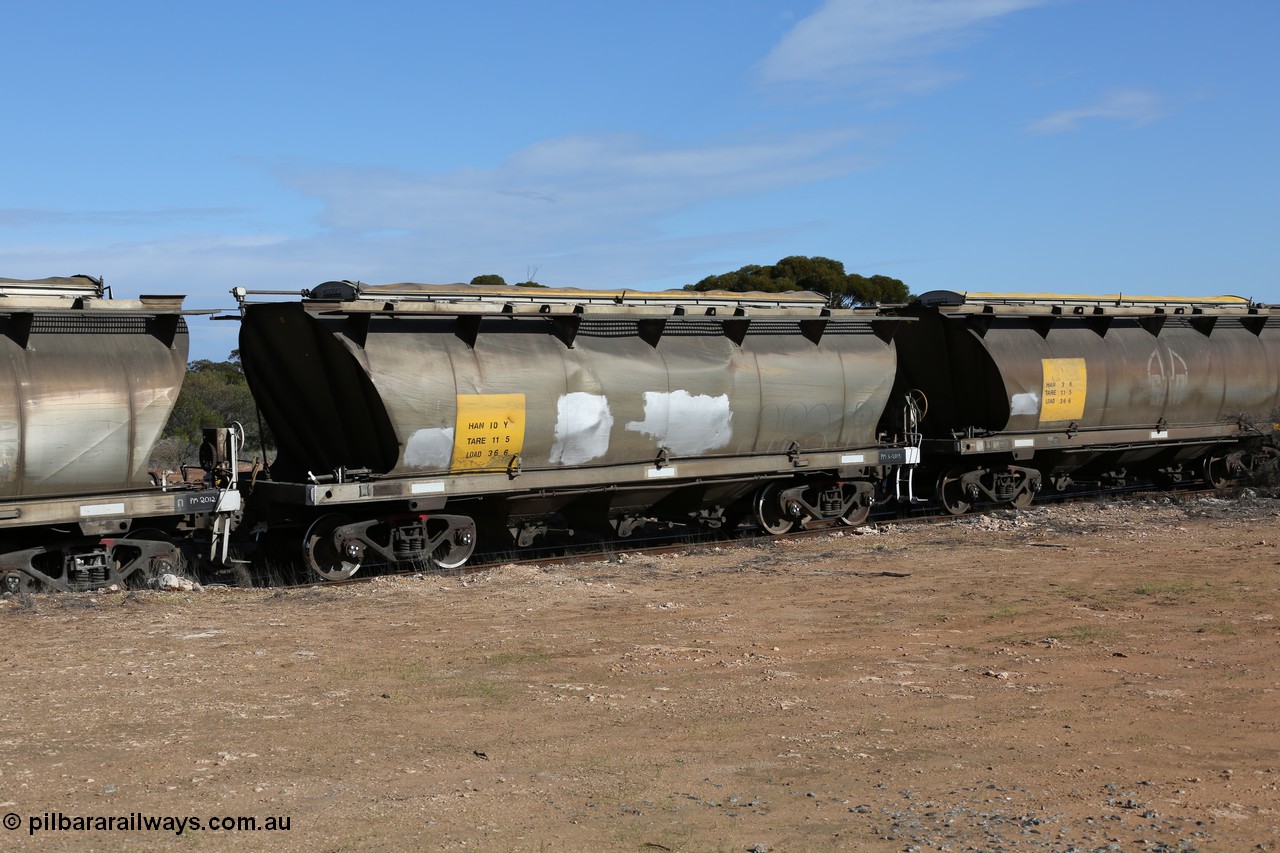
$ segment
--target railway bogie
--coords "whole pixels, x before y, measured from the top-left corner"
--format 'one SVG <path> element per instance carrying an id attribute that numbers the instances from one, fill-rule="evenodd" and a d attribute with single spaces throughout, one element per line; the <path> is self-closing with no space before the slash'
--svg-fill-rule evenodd
<path id="1" fill-rule="evenodd" d="M 474 520 L 466 516 L 401 514 L 357 520 L 336 513 L 320 516 L 309 526 L 303 540 L 303 554 L 307 568 L 323 580 L 341 580 L 352 577 L 367 560 L 382 565 L 421 568 L 456 569 L 465 564 L 474 551 L 476 543 L 476 526 Z"/>
<path id="2" fill-rule="evenodd" d="M 983 502 L 1026 509 L 1044 486 L 1040 470 L 1003 463 L 999 458 L 984 461 L 965 460 L 963 464 L 944 469 L 939 475 L 935 491 L 936 499 L 941 508 L 951 514 L 963 514 L 976 504 Z"/>

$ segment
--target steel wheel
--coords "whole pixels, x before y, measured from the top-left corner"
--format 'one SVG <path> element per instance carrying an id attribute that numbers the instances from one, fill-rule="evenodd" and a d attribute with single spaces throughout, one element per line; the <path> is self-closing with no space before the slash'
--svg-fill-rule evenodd
<path id="1" fill-rule="evenodd" d="M 1204 458 L 1203 463 L 1204 480 L 1215 490 L 1222 490 L 1232 485 L 1233 481 L 1230 475 L 1225 456 L 1217 456 L 1211 453 Z"/>
<path id="2" fill-rule="evenodd" d="M 972 505 L 965 493 L 961 479 L 966 471 L 960 468 L 953 468 L 946 471 L 940 476 L 937 487 L 937 498 L 942 505 L 951 515 L 961 515 L 968 511 Z"/>
<path id="3" fill-rule="evenodd" d="M 177 576 L 194 578 L 194 568 L 198 562 L 194 546 L 190 541 L 178 540 L 166 532 L 153 528 L 140 528 L 131 531 L 124 536 L 124 540 L 140 540 L 166 543 L 173 547 L 173 558 L 169 561 L 163 561 L 147 566 L 140 566 L 126 579 L 130 585 L 141 583 L 147 584 L 157 580 L 164 574 L 173 574 Z"/>
<path id="4" fill-rule="evenodd" d="M 1029 489 L 1019 494 L 1009 502 L 1016 509 L 1027 509 L 1033 502 L 1035 497 L 1035 493 Z"/>
<path id="5" fill-rule="evenodd" d="M 1042 487 L 1043 481 L 1042 475 L 1037 474 L 1034 476 L 1029 477 L 1026 483 L 1026 490 L 1016 496 L 1010 501 L 1010 505 L 1016 509 L 1025 509 L 1030 507 Z"/>
<path id="6" fill-rule="evenodd" d="M 840 523 L 847 526 L 858 526 L 863 524 L 869 516 L 872 507 L 870 501 L 863 501 L 863 494 L 858 494 L 856 501 L 846 514 L 839 518 Z"/>
<path id="7" fill-rule="evenodd" d="M 753 502 L 753 513 L 756 522 L 761 529 L 772 535 L 779 535 L 790 531 L 794 525 L 794 521 L 784 516 L 778 500 L 779 485 L 775 484 L 768 484 L 760 488 L 757 492 Z"/>
<path id="8" fill-rule="evenodd" d="M 168 533 L 154 528 L 141 528 L 132 530 L 123 537 L 124 540 L 139 540 L 161 542 L 173 545 L 175 549 L 175 563 L 166 567 L 158 567 L 160 571 L 179 575 L 183 575 L 194 561 L 184 550 L 183 543 L 177 542 Z"/>
<path id="9" fill-rule="evenodd" d="M 303 555 L 308 568 L 323 580 L 332 581 L 344 580 L 353 576 L 362 566 L 363 548 L 356 543 L 344 553 L 333 542 L 333 532 L 351 521 L 342 515 L 332 514 L 320 517 L 310 527 L 303 539 Z"/>
<path id="10" fill-rule="evenodd" d="M 474 553 L 476 546 L 476 537 L 473 529 L 458 529 L 436 547 L 431 556 L 431 562 L 440 569 L 450 570 L 459 568 L 465 564 Z"/>

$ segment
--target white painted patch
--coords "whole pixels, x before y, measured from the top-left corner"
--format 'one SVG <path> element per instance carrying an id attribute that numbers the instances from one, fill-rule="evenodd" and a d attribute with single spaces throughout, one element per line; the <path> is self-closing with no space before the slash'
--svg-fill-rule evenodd
<path id="1" fill-rule="evenodd" d="M 80 509 L 80 515 L 83 517 L 90 517 L 106 515 L 123 515 L 125 510 L 125 505 L 122 503 L 110 503 L 112 504 L 89 505 L 82 505 Z"/>
<path id="2" fill-rule="evenodd" d="M 1150 432 L 1150 437 L 1153 439 L 1163 439 L 1168 437 L 1167 430 L 1159 430 Z"/>
<path id="3" fill-rule="evenodd" d="M 578 465 L 603 456 L 607 453 L 614 421 L 606 397 L 585 392 L 573 392 L 560 396 L 557 402 L 557 419 L 555 429 L 555 437 L 550 456 L 550 462 L 568 465 Z"/>
<path id="4" fill-rule="evenodd" d="M 1027 392 L 1012 395 L 1011 400 L 1011 415 L 1036 415 L 1039 411 L 1039 395 L 1035 392 Z"/>
<path id="5" fill-rule="evenodd" d="M 841 463 L 844 464 L 865 463 L 865 454 L 847 454 L 841 456 Z"/>
<path id="6" fill-rule="evenodd" d="M 654 468 L 646 471 L 646 478 L 675 478 L 677 469 L 674 466 L 660 469 Z"/>
<path id="7" fill-rule="evenodd" d="M 404 462 L 406 466 L 426 468 L 448 468 L 451 464 L 454 442 L 454 428 L 430 428 L 417 430 L 409 438 L 404 451 Z"/>
<path id="8" fill-rule="evenodd" d="M 910 465 L 916 465 L 920 463 L 921 459 L 921 449 L 918 447 L 909 447 L 905 449 L 906 451 L 906 460 L 905 464 Z"/>
<path id="9" fill-rule="evenodd" d="M 1035 443 L 1035 439 L 1015 439 L 1013 443 L 1015 448 L 1034 447 Z"/>
<path id="10" fill-rule="evenodd" d="M 426 494 L 443 493 L 446 485 L 442 482 L 438 482 L 415 483 L 411 485 L 411 494 Z"/>
<path id="11" fill-rule="evenodd" d="M 658 446 L 667 448 L 672 454 L 680 456 L 699 455 L 728 445 L 732 437 L 731 423 L 732 417 L 728 396 L 690 395 L 686 390 L 671 392 L 644 392 L 645 420 L 638 422 L 628 422 L 626 430 L 636 431 L 655 439 Z"/>

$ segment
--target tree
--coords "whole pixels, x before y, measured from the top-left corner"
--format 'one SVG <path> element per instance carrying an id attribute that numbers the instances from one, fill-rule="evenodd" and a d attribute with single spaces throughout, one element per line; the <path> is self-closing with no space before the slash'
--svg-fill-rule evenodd
<path id="1" fill-rule="evenodd" d="M 773 267 L 781 274 L 776 276 L 780 280 L 792 282 L 792 289 L 822 293 L 830 297 L 837 294 L 844 295 L 847 288 L 847 276 L 842 262 L 823 257 L 789 256 L 778 261 Z"/>
<path id="2" fill-rule="evenodd" d="M 197 464 L 204 429 L 223 427 L 237 422 L 244 428 L 246 454 L 251 456 L 260 452 L 263 444 L 259 431 L 258 411 L 241 368 L 238 351 L 233 351 L 231 359 L 224 362 L 197 360 L 189 363 L 183 385 L 154 456 L 162 468 Z M 268 434 L 265 440 L 269 449 L 273 442 Z"/>
<path id="3" fill-rule="evenodd" d="M 853 303 L 864 304 L 877 302 L 892 303 L 906 302 L 913 298 L 905 284 L 901 280 L 882 275 L 874 275 L 868 278 L 853 273 L 849 278 L 849 294 Z"/>
<path id="4" fill-rule="evenodd" d="M 789 256 L 770 266 L 748 265 L 732 272 L 707 277 L 683 288 L 692 291 L 766 292 L 811 291 L 825 295 L 833 306 L 844 307 L 881 302 L 897 303 L 909 301 L 911 296 L 905 284 L 897 279 L 882 275 L 866 276 L 845 273 L 843 262 L 823 257 Z"/>
<path id="5" fill-rule="evenodd" d="M 494 274 L 487 274 L 474 277 L 469 284 L 475 285 L 496 286 L 508 286 L 508 284 L 502 276 Z M 530 287 L 543 288 L 547 286 L 537 283 L 531 279 L 529 280 L 515 283 L 511 286 L 520 287 Z"/>

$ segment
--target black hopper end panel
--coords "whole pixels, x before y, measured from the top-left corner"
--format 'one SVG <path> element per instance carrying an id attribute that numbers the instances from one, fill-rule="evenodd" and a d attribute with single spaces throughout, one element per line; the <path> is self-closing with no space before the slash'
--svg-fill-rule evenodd
<path id="1" fill-rule="evenodd" d="M 281 449 L 272 473 L 276 478 L 302 480 L 308 472 L 327 474 L 338 468 L 366 468 L 382 474 L 392 469 L 398 461 L 399 445 L 386 409 L 363 367 L 335 332 L 304 310 L 299 302 L 250 305 L 243 315 L 240 341 L 242 365 L 254 396 Z"/>

